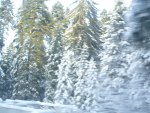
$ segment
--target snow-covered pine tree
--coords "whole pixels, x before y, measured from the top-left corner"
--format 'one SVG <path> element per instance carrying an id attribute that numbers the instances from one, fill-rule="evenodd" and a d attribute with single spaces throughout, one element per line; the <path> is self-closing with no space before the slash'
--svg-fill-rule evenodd
<path id="1" fill-rule="evenodd" d="M 0 19 L 0 51 L 2 51 L 2 47 L 4 46 L 4 36 L 6 32 L 7 29 L 8 31 L 9 26 L 13 19 L 13 9 L 12 4 L 10 0 L 0 0 L 0 16 L 1 14 Z"/>
<path id="2" fill-rule="evenodd" d="M 76 68 L 77 66 L 76 71 L 76 76 L 77 76 L 74 92 L 74 96 L 75 104 L 79 107 L 81 108 L 82 106 L 82 109 L 85 109 L 86 106 L 84 105 L 85 101 L 87 99 L 87 95 L 89 93 L 86 91 L 87 83 L 86 79 L 87 77 L 87 73 L 86 73 L 89 67 L 89 63 L 88 56 L 89 58 L 88 48 L 85 43 L 82 50 L 82 51 L 80 55 L 80 58 L 75 62 Z"/>
<path id="3" fill-rule="evenodd" d="M 109 24 L 111 15 L 112 14 L 105 9 L 104 8 L 100 14 L 100 24 L 102 24 L 101 27 L 101 33 L 102 35 L 107 34 L 107 33 L 109 29 L 107 28 Z M 104 38 L 105 38 L 105 36 L 101 37 Z"/>
<path id="4" fill-rule="evenodd" d="M 97 11 L 98 11 L 96 7 L 95 6 L 96 2 L 95 4 L 94 1 L 90 0 L 77 0 L 77 6 L 68 14 L 67 18 L 70 22 L 70 24 L 68 28 L 66 30 L 65 37 L 67 44 L 67 45 L 71 45 L 69 46 L 74 49 L 76 56 L 79 56 L 82 50 L 84 43 L 88 46 L 89 58 L 89 60 L 92 56 L 97 63 L 98 63 L 99 57 L 98 58 L 100 47 L 101 49 L 100 32 L 100 26 L 97 15 Z"/>
<path id="5" fill-rule="evenodd" d="M 12 42 L 7 48 L 7 49 L 3 55 L 2 68 L 5 74 L 6 75 L 2 78 L 4 81 L 3 87 L 4 89 L 4 94 L 6 98 L 11 98 L 12 96 L 13 87 L 14 83 L 14 78 L 11 73 L 12 69 L 13 69 L 12 64 L 15 52 L 15 49 Z"/>
<path id="6" fill-rule="evenodd" d="M 2 61 L 2 49 L 4 45 L 4 36 L 6 32 L 9 28 L 9 26 L 13 19 L 13 11 L 12 4 L 10 0 L 0 0 L 0 97 L 4 96 L 6 94 L 2 94 L 4 89 L 5 89 L 4 85 L 6 81 L 2 78 L 4 77 L 5 79 L 5 74 L 4 74 L 2 69 L 1 67 L 2 63 L 1 65 Z"/>
<path id="7" fill-rule="evenodd" d="M 83 45 L 84 49 L 83 47 L 79 60 L 78 58 L 75 64 L 76 66 L 76 73 L 77 77 L 75 86 L 74 95 L 74 99 L 75 103 L 78 107 L 87 111 L 91 111 L 93 112 L 98 109 L 97 108 L 99 95 L 97 94 L 99 93 L 98 89 L 99 83 L 98 78 L 99 74 L 99 70 L 96 66 L 96 62 L 92 57 L 90 61 L 88 59 L 89 55 L 88 48 L 86 44 Z"/>
<path id="8" fill-rule="evenodd" d="M 125 84 L 129 82 L 129 77 L 126 73 L 126 72 L 128 68 L 129 64 L 127 61 L 127 57 L 130 52 L 129 45 L 130 45 L 126 38 L 122 35 L 125 31 L 125 23 L 124 12 L 126 11 L 126 7 L 122 1 L 121 0 L 117 0 L 115 7 L 113 11 L 106 16 L 108 16 L 107 18 L 104 14 L 104 19 L 106 18 L 107 20 L 104 24 L 102 28 L 103 29 L 104 27 L 105 31 L 102 32 L 104 33 L 102 36 L 102 38 L 104 43 L 103 45 L 104 51 L 100 53 L 101 57 L 101 68 L 100 77 L 99 75 L 100 82 L 99 91 L 102 91 L 99 96 L 102 97 L 100 100 L 99 112 L 118 112 L 117 110 L 121 109 L 121 105 L 124 103 L 122 102 L 126 103 L 126 87 L 124 87 L 129 85 Z M 101 21 L 103 22 L 105 20 L 102 19 Z M 121 112 L 123 111 L 118 111 Z"/>
<path id="9" fill-rule="evenodd" d="M 121 62 L 122 64 L 124 59 L 120 57 L 122 56 L 126 53 L 123 53 L 124 47 L 129 44 L 126 40 L 125 38 L 124 40 L 123 34 L 125 30 L 125 21 L 123 12 L 125 11 L 125 6 L 122 5 L 124 5 L 123 2 L 119 1 L 116 4 L 116 6 L 112 12 L 107 14 L 107 19 L 103 24 L 102 29 L 105 30 L 102 35 L 103 42 L 106 42 L 103 44 L 104 50 L 101 54 L 102 58 L 101 66 L 102 65 L 111 67 L 110 68 L 110 69 L 121 68 Z M 113 78 L 116 77 L 116 76 L 119 71 L 116 74 L 116 72 L 115 72 L 109 75 Z M 102 18 L 101 23 L 103 22 L 103 16 Z M 117 69 L 116 69 L 116 71 L 119 70 Z M 109 71 L 110 73 L 112 72 L 110 71 Z M 116 64 L 117 62 L 117 66 Z M 104 66 L 103 68 L 105 68 Z"/>
<path id="10" fill-rule="evenodd" d="M 131 80 L 129 85 L 130 89 L 128 91 L 129 96 L 128 94 L 129 102 L 127 103 L 131 103 L 130 109 L 131 109 L 133 113 L 148 113 L 148 112 L 150 109 L 149 104 L 150 106 L 150 96 L 149 98 L 150 93 L 149 89 L 150 79 L 150 50 L 150 37 L 149 33 L 150 27 L 150 4 L 150 0 L 133 0 L 131 5 L 132 7 L 130 13 L 130 18 L 128 22 L 129 24 L 130 29 L 128 30 L 129 36 L 129 41 L 131 41 L 132 53 L 129 55 L 128 60 L 130 63 L 130 65 L 127 71 L 127 74 L 130 76 Z"/>
<path id="11" fill-rule="evenodd" d="M 61 62 L 61 64 L 59 66 L 58 76 L 58 80 L 57 89 L 55 93 L 55 103 L 68 104 L 75 104 L 74 101 L 74 92 L 76 80 L 76 72 L 75 70 L 76 68 L 74 64 L 75 64 L 75 61 L 74 52 L 70 50 L 66 49 L 65 50 L 63 53 L 63 56 Z"/>
<path id="12" fill-rule="evenodd" d="M 99 94 L 100 92 L 99 87 L 100 83 L 99 82 L 99 69 L 96 67 L 97 65 L 96 61 L 94 61 L 94 58 L 90 58 L 92 59 L 89 62 L 87 71 L 86 69 L 85 79 L 86 83 L 84 85 L 86 86 L 84 90 L 86 92 L 87 92 L 86 98 L 87 97 L 84 103 L 81 107 L 83 109 L 85 106 L 85 110 L 90 112 L 93 113 L 98 113 L 99 111 L 99 104 L 100 106 L 99 99 L 100 101 L 99 97 L 100 99 Z"/>
<path id="13" fill-rule="evenodd" d="M 13 68 L 11 72 L 12 76 L 14 76 L 14 85 L 12 97 L 13 99 L 30 100 L 38 100 L 38 93 L 35 87 L 30 85 L 32 73 L 31 67 L 28 67 L 32 65 L 31 64 L 30 56 L 28 48 L 29 48 L 29 45 L 26 39 L 26 44 L 25 41 L 22 45 L 19 41 L 15 40 L 15 42 L 14 42 L 16 46 L 15 45 L 16 49 L 15 47 L 16 50 L 12 65 L 13 65 Z M 30 76 L 30 80 L 29 78 Z"/>
<path id="14" fill-rule="evenodd" d="M 85 55 L 81 55 L 82 51 L 85 51 L 83 46 L 86 46 L 87 52 L 86 62 L 83 63 L 85 63 L 91 59 L 92 58 L 96 61 L 98 61 L 95 63 L 99 64 L 99 56 L 98 58 L 100 47 L 101 49 L 100 32 L 100 26 L 97 16 L 97 10 L 93 1 L 89 0 L 77 0 L 77 5 L 73 10 L 69 12 L 66 18 L 69 22 L 68 28 L 66 29 L 64 43 L 65 41 L 65 52 L 64 50 L 62 61 L 59 67 L 58 82 L 56 94 L 55 98 L 57 103 L 58 102 L 66 104 L 75 104 L 75 94 L 75 83 L 76 85 L 78 75 L 77 74 L 78 71 L 81 71 L 81 67 L 77 69 L 77 62 L 79 63 L 78 65 L 83 65 L 82 58 Z M 79 106 L 83 103 L 84 99 L 83 100 Z M 87 69 L 83 69 L 84 72 Z M 71 55 L 68 53 L 72 53 Z M 78 95 L 77 93 L 76 96 Z"/>
<path id="15" fill-rule="evenodd" d="M 44 43 L 44 39 L 48 34 L 49 36 L 49 31 L 51 19 L 49 12 L 48 14 L 48 9 L 45 4 L 44 5 L 45 0 L 27 0 L 22 3 L 24 3 L 23 7 L 20 8 L 19 13 L 17 25 L 16 24 L 17 34 L 18 38 L 16 39 L 15 40 L 16 53 L 13 64 L 14 70 L 12 71 L 15 77 L 15 83 L 13 93 L 13 98 L 16 99 L 34 100 L 38 100 L 42 101 L 44 97 L 44 81 L 45 83 L 44 74 L 44 65 L 45 63 L 44 58 L 45 54 Z"/>
<path id="16" fill-rule="evenodd" d="M 46 71 L 45 70 L 46 82 L 46 86 L 45 97 L 45 101 L 55 102 L 54 101 L 54 96 L 56 89 L 58 80 L 57 82 L 57 80 L 58 76 L 57 78 L 58 70 L 58 65 L 60 64 L 62 56 L 63 49 L 63 45 L 62 41 L 64 29 L 63 25 L 64 13 L 63 5 L 59 2 L 56 2 L 56 5 L 55 3 L 52 9 L 52 13 L 51 11 L 52 15 L 53 23 L 52 27 L 53 25 L 51 32 L 51 40 L 48 44 L 48 61 L 46 67 L 45 65 Z"/>

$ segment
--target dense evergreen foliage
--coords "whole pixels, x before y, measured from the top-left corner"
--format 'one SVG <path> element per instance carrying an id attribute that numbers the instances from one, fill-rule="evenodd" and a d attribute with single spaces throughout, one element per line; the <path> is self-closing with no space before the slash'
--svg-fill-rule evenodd
<path id="1" fill-rule="evenodd" d="M 130 11 L 131 15 L 129 19 L 130 20 L 128 24 L 129 24 L 131 30 L 128 30 L 129 34 L 129 38 L 131 42 L 132 46 L 132 52 L 129 56 L 130 60 L 130 65 L 128 68 L 127 73 L 130 75 L 131 81 L 129 85 L 129 87 L 132 89 L 128 91 L 130 98 L 130 102 L 139 103 L 139 105 L 134 104 L 131 108 L 136 110 L 135 111 L 135 113 L 148 113 L 148 112 L 150 109 L 149 104 L 150 106 L 150 102 L 148 101 L 150 92 L 147 90 L 149 90 L 150 78 L 149 80 L 150 70 L 149 72 L 150 64 L 150 55 L 149 48 L 150 50 L 149 41 L 150 37 L 149 34 L 150 26 L 149 28 L 150 22 L 150 17 L 149 19 L 150 11 L 149 13 L 150 5 L 149 7 L 150 2 L 149 0 L 145 0 L 144 2 L 141 0 L 133 0 L 132 3 L 132 10 Z M 140 109 L 138 110 L 136 109 L 134 108 L 138 107 Z"/>
<path id="2" fill-rule="evenodd" d="M 95 7 L 95 3 L 91 0 L 78 0 L 77 3 L 78 5 L 68 14 L 67 18 L 70 22 L 70 24 L 68 28 L 66 30 L 66 42 L 68 46 L 70 43 L 71 48 L 75 49 L 73 50 L 77 56 L 81 53 L 83 46 L 85 43 L 88 47 L 89 55 L 89 60 L 92 56 L 95 60 L 98 60 L 99 51 L 101 46 L 100 35 L 100 26 L 97 15 L 97 8 Z"/>
<path id="3" fill-rule="evenodd" d="M 77 99 L 80 94 L 83 95 L 83 96 L 85 95 L 78 92 L 79 94 L 76 94 L 76 89 L 77 91 L 80 87 L 79 83 L 81 78 L 85 81 L 86 81 L 84 77 L 88 75 L 84 75 L 88 68 L 88 66 L 84 68 L 91 59 L 95 59 L 93 60 L 96 61 L 96 66 L 99 67 L 99 61 L 100 61 L 99 57 L 99 53 L 101 48 L 100 33 L 100 27 L 97 15 L 97 10 L 93 1 L 89 0 L 80 0 L 78 1 L 77 2 L 77 6 L 69 12 L 66 18 L 69 22 L 68 27 L 65 31 L 65 35 L 64 42 L 65 42 L 63 56 L 61 64 L 59 65 L 58 78 L 58 83 L 56 93 L 55 95 L 56 101 L 65 104 L 75 104 L 76 102 L 77 101 L 81 102 L 86 100 L 88 98 L 86 97 L 82 97 L 85 99 L 78 100 Z M 80 73 L 81 75 L 78 74 Z"/>
<path id="4" fill-rule="evenodd" d="M 150 93 L 149 89 L 150 81 L 150 68 L 149 35 L 150 23 L 149 14 L 150 0 L 133 0 L 131 8 L 127 7 L 125 3 L 121 0 L 115 0 L 115 4 L 114 9 L 110 11 L 104 10 L 99 11 L 97 8 L 98 5 L 92 0 L 76 0 L 71 8 L 66 10 L 60 2 L 56 2 L 53 6 L 51 10 L 49 10 L 46 4 L 48 0 L 23 0 L 22 6 L 18 10 L 17 19 L 14 28 L 16 31 L 16 35 L 12 43 L 4 50 L 4 54 L 2 56 L 2 48 L 4 44 L 4 40 L 5 34 L 12 20 L 12 3 L 8 0 L 0 0 L 0 59 L 0 98 L 6 98 L 28 100 L 46 101 L 47 102 L 74 105 L 83 110 L 93 113 L 149 113 L 150 109 Z M 124 19 L 128 13 L 128 20 Z M 128 12 L 127 9 L 131 9 Z"/>
<path id="5" fill-rule="evenodd" d="M 45 70 L 46 82 L 46 87 L 45 96 L 45 100 L 48 101 L 54 102 L 54 96 L 56 89 L 58 80 L 58 65 L 60 64 L 62 56 L 63 50 L 63 41 L 64 27 L 65 23 L 64 22 L 64 12 L 63 5 L 59 2 L 58 2 L 53 6 L 52 11 L 52 16 L 53 20 L 52 24 L 51 37 L 52 37 L 50 41 L 49 40 L 48 48 L 48 52 L 47 56 L 48 60 L 46 67 L 45 65 L 46 71 Z"/>
<path id="6" fill-rule="evenodd" d="M 13 77 L 14 75 L 15 81 L 12 98 L 16 99 L 35 100 L 40 100 L 42 101 L 44 97 L 44 86 L 43 84 L 45 79 L 44 74 L 44 66 L 45 62 L 44 59 L 45 55 L 45 51 L 44 38 L 49 35 L 49 30 L 51 19 L 46 6 L 44 3 L 45 0 L 26 0 L 23 5 L 20 9 L 17 24 L 16 26 L 18 38 L 14 41 L 16 48 L 16 54 L 13 62 L 14 70 Z"/>
<path id="7" fill-rule="evenodd" d="M 0 97 L 6 96 L 5 95 L 5 90 L 6 92 L 5 87 L 6 83 L 5 85 L 5 79 L 7 78 L 4 72 L 3 71 L 1 65 L 2 67 L 2 49 L 4 45 L 4 35 L 8 32 L 6 32 L 9 28 L 10 24 L 12 21 L 13 15 L 13 11 L 12 4 L 10 0 L 0 0 Z"/>

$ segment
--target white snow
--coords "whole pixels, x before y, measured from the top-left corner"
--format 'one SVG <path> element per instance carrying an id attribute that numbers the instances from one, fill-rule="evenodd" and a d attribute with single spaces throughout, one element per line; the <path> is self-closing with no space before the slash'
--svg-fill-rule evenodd
<path id="1" fill-rule="evenodd" d="M 2 99 L 0 99 L 0 113 L 80 113 L 78 109 L 74 106 L 72 105 L 65 105 L 55 104 L 47 103 L 36 101 L 29 101 L 17 100 L 13 100 L 7 99 L 6 101 L 2 101 Z"/>

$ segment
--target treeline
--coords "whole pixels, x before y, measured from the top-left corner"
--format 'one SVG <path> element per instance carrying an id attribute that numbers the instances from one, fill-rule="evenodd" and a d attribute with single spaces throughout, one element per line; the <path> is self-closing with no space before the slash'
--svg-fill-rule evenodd
<path id="1" fill-rule="evenodd" d="M 124 113 L 128 112 L 130 108 L 136 108 L 136 104 L 132 103 L 141 102 L 141 110 L 148 108 L 148 101 L 146 101 L 148 97 L 148 86 L 149 82 L 147 76 L 149 74 L 148 67 L 149 69 L 148 38 L 148 31 L 149 27 L 144 22 L 148 20 L 141 20 L 146 15 L 142 15 L 143 7 L 140 7 L 138 11 L 133 9 L 137 6 L 133 4 L 133 8 L 130 12 L 131 19 L 129 23 L 131 30 L 127 29 L 125 19 L 125 15 L 128 9 L 121 0 L 117 0 L 114 9 L 110 12 L 104 10 L 100 13 L 96 7 L 96 3 L 91 0 L 78 0 L 74 3 L 76 6 L 72 10 L 64 9 L 63 5 L 59 2 L 55 4 L 50 12 L 45 4 L 45 0 L 24 0 L 22 7 L 20 7 L 16 16 L 17 20 L 13 26 L 16 31 L 16 37 L 6 50 L 3 53 L 1 61 L 0 75 L 0 97 L 5 98 L 42 101 L 65 104 L 74 104 L 83 109 L 95 113 L 103 112 L 105 113 L 118 111 Z M 4 35 L 12 22 L 13 13 L 12 9 L 13 6 L 9 0 L 1 0 L 0 11 L 0 47 L 1 55 L 4 39 Z M 142 100 L 141 94 L 145 94 Z M 142 29 L 137 29 L 139 25 Z M 146 113 L 143 110 L 142 113 Z M 145 38 L 140 38 L 144 36 Z"/>
<path id="2" fill-rule="evenodd" d="M 94 96 L 97 92 L 98 94 L 97 87 L 99 86 L 100 80 L 98 79 L 101 69 L 101 65 L 104 61 L 109 59 L 103 59 L 103 54 L 109 54 L 106 52 L 117 52 L 114 47 L 109 50 L 104 46 L 109 46 L 105 43 L 110 43 L 110 46 L 120 46 L 115 41 L 121 41 L 121 33 L 123 33 L 124 29 L 123 11 L 125 11 L 125 7 L 122 2 L 118 1 L 115 6 L 114 10 L 110 14 L 105 10 L 100 14 L 93 0 L 79 0 L 75 3 L 76 7 L 71 10 L 64 9 L 63 5 L 59 2 L 55 3 L 50 13 L 45 3 L 46 0 L 24 0 L 22 5 L 19 9 L 17 15 L 14 16 L 18 19 L 13 25 L 16 32 L 16 36 L 12 43 L 8 46 L 7 50 L 3 54 L 3 58 L 1 62 L 1 66 L 3 70 L 4 75 L 0 78 L 1 84 L 0 95 L 2 98 L 6 98 L 28 100 L 46 101 L 51 102 L 56 102 L 64 104 L 76 104 L 84 109 L 87 106 L 93 106 L 92 103 L 97 100 Z M 3 16 L 11 18 L 6 23 L 10 23 L 13 15 L 12 13 L 13 7 L 10 1 L 3 0 L 3 1 L 7 7 L 3 6 L 7 12 L 10 12 Z M 115 38 L 111 37 L 115 34 Z M 110 41 L 110 39 L 114 41 Z"/>

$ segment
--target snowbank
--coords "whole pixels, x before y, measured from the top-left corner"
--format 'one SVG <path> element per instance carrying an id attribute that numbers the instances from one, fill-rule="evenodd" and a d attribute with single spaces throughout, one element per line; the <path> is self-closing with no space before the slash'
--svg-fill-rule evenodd
<path id="1" fill-rule="evenodd" d="M 47 103 L 36 101 L 29 101 L 17 100 L 13 100 L 7 99 L 6 101 L 2 101 L 0 98 L 0 113 L 82 113 L 82 112 L 78 110 L 75 106 L 71 105 L 65 105 L 55 104 Z"/>

